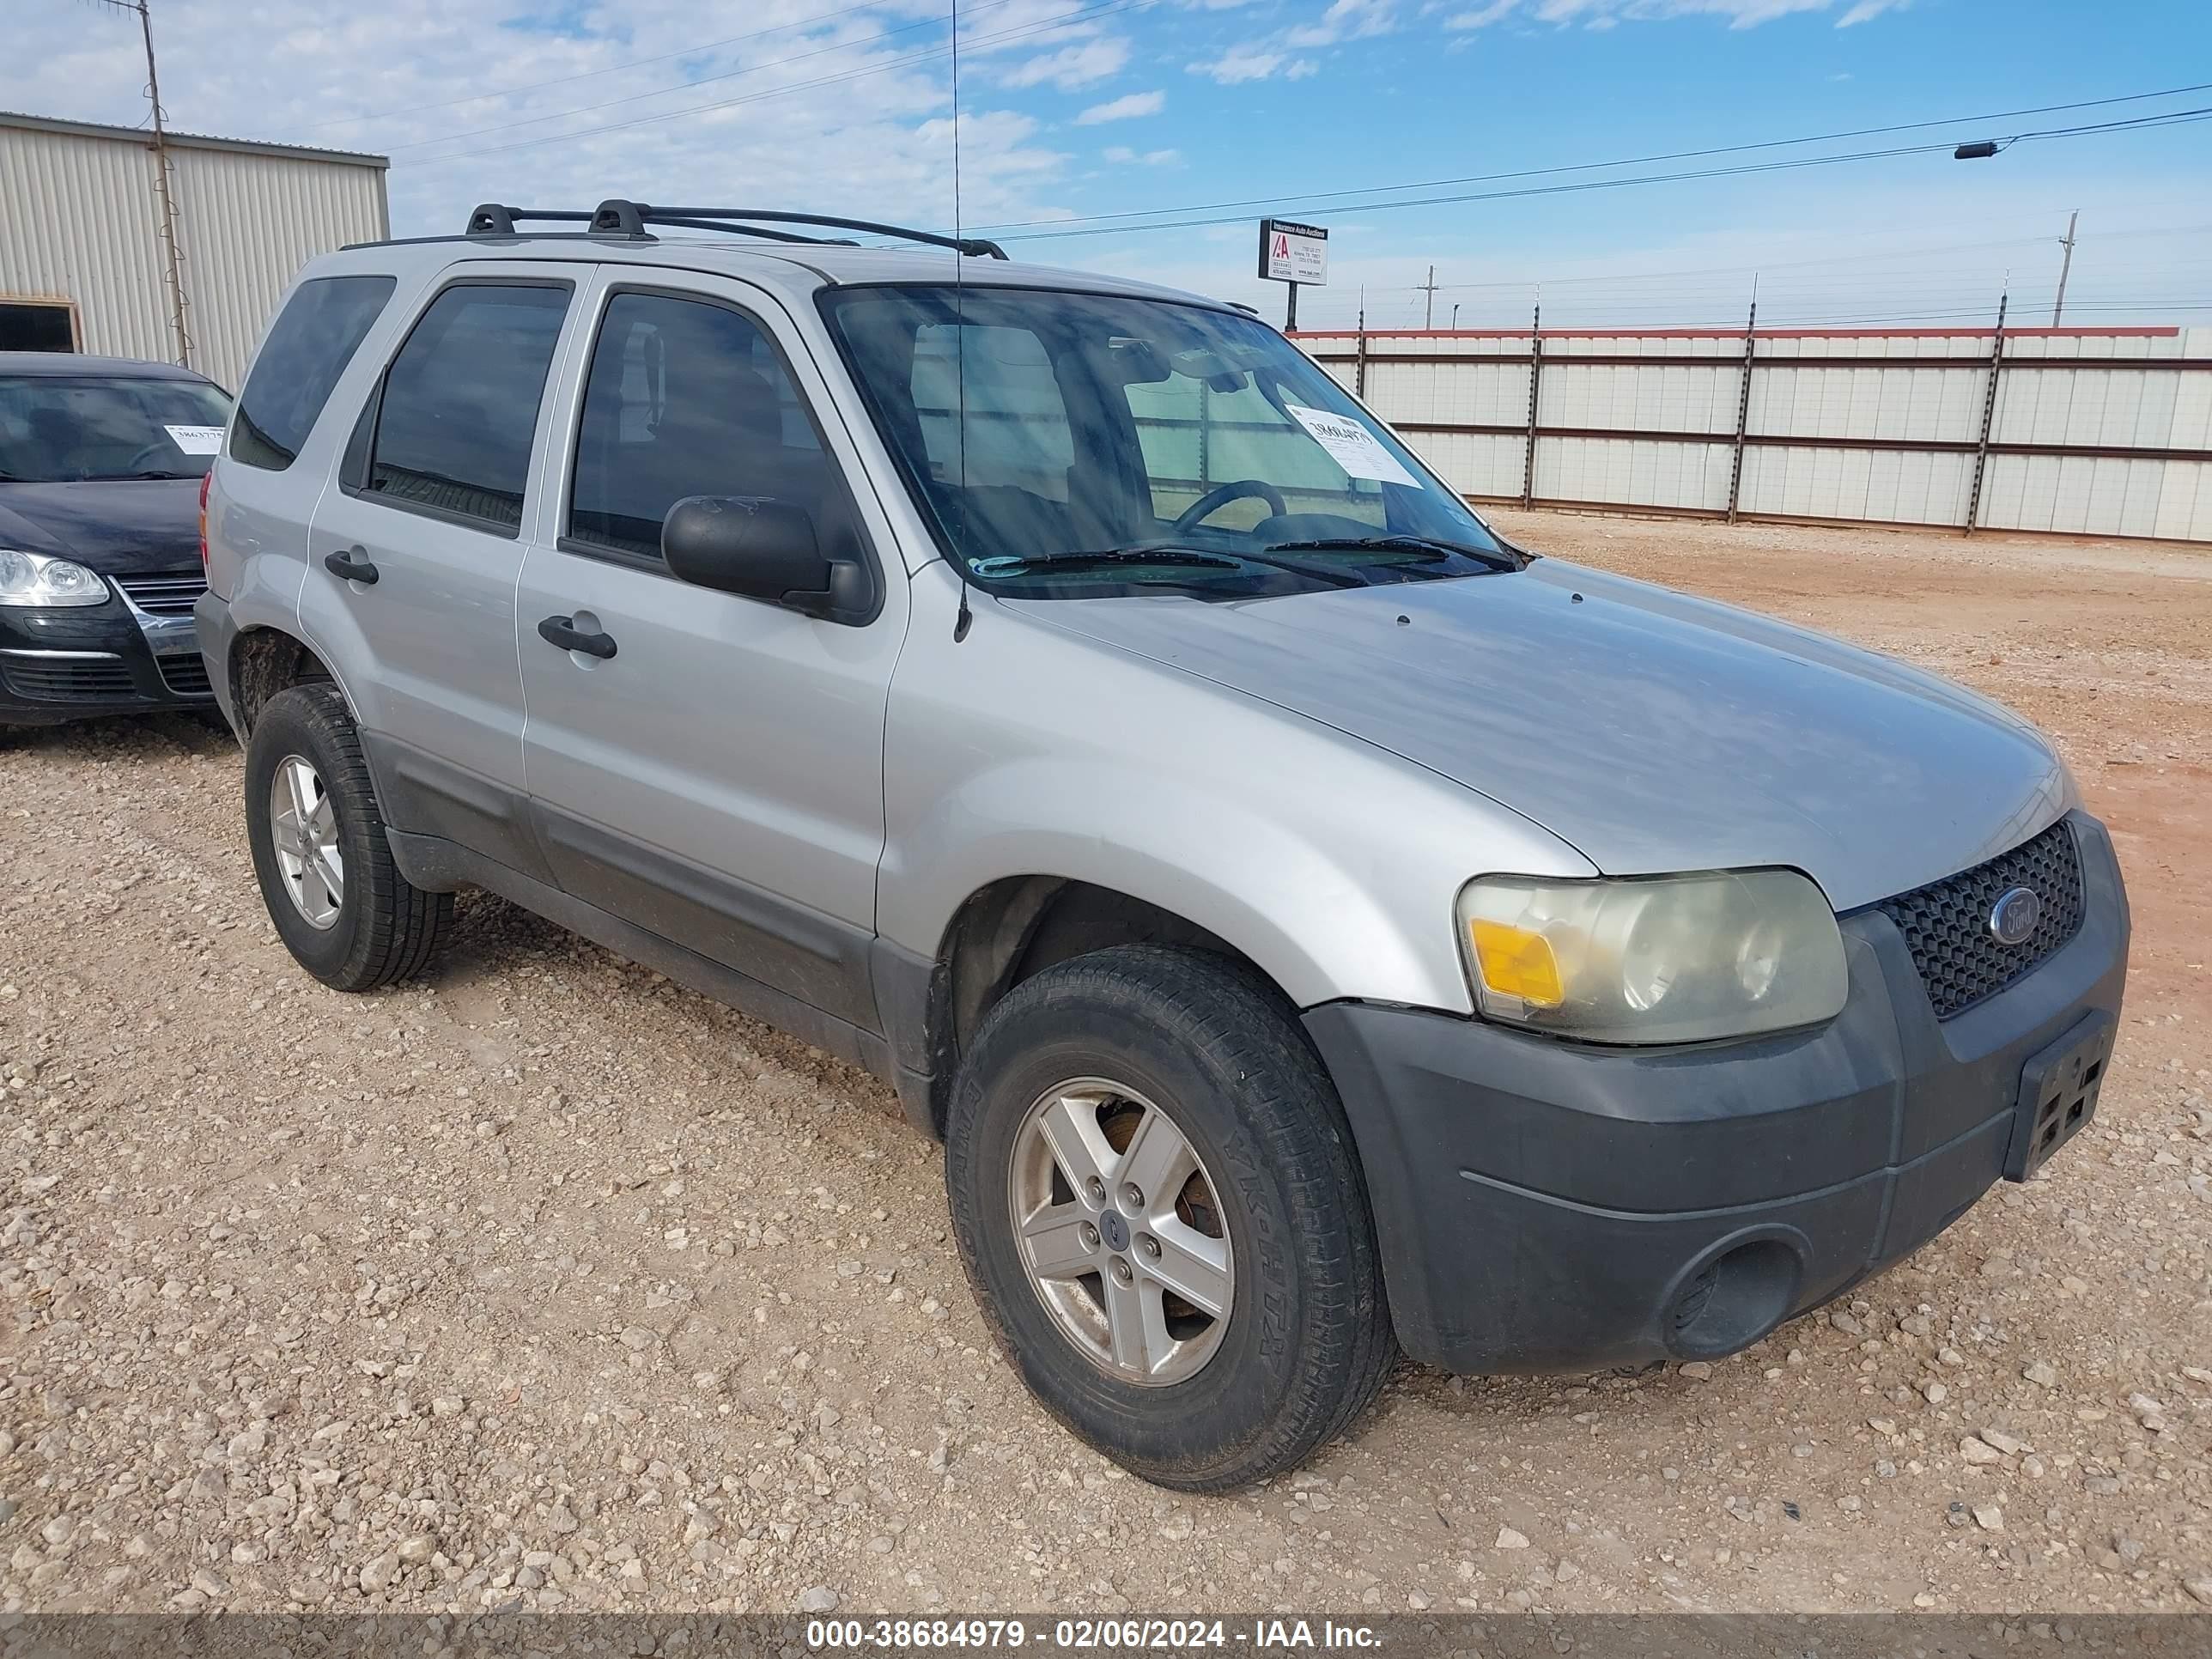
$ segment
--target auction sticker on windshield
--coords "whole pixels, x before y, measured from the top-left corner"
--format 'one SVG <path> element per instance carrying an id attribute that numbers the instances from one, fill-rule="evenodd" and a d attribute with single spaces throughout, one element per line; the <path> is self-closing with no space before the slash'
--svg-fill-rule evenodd
<path id="1" fill-rule="evenodd" d="M 1384 448 L 1376 434 L 1361 422 L 1285 402 L 1281 407 L 1296 418 L 1348 476 L 1421 489 L 1420 482 Z"/>
<path id="2" fill-rule="evenodd" d="M 222 427 L 169 424 L 164 427 L 174 444 L 184 453 L 192 455 L 215 455 L 220 453 L 223 433 Z"/>

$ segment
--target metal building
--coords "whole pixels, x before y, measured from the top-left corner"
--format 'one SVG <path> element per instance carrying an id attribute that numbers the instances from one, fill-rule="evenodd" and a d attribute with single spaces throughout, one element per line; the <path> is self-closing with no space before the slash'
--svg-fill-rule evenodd
<path id="1" fill-rule="evenodd" d="M 234 392 L 282 289 L 307 259 L 343 245 L 388 235 L 386 157 L 169 132 L 159 149 L 150 131 L 0 112 L 0 349 L 52 349 L 185 363 Z M 164 224 L 164 182 L 173 221 L 174 259 Z"/>

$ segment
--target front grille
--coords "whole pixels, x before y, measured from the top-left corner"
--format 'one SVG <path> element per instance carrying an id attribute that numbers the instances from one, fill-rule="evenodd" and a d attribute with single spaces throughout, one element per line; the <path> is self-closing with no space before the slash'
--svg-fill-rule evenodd
<path id="1" fill-rule="evenodd" d="M 158 662 L 162 678 L 171 692 L 181 697 L 207 697 L 212 695 L 209 676 L 203 659 L 198 656 L 181 656 L 161 657 Z"/>
<path id="2" fill-rule="evenodd" d="M 28 701 L 65 702 L 126 698 L 135 696 L 137 690 L 129 669 L 118 660 L 19 659 L 8 661 L 0 673 L 10 692 Z"/>
<path id="3" fill-rule="evenodd" d="M 1948 1018 L 2010 987 L 2074 938 L 2084 917 L 2083 883 L 2079 853 L 2071 827 L 2063 819 L 2034 838 L 1979 866 L 1876 904 L 1901 932 L 1939 1019 Z M 2041 900 L 2041 916 L 2029 938 L 2018 946 L 2002 944 L 1990 930 L 1990 914 L 1998 897 L 2014 887 L 2027 887 Z"/>
<path id="4" fill-rule="evenodd" d="M 113 580 L 139 609 L 151 615 L 170 617 L 191 615 L 198 599 L 206 591 L 207 584 L 204 571 L 154 575 L 118 576 Z"/>

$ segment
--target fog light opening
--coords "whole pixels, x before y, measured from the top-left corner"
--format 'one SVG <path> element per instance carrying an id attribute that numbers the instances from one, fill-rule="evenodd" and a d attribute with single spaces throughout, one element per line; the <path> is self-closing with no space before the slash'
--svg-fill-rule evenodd
<path id="1" fill-rule="evenodd" d="M 1796 1252 L 1781 1239 L 1764 1238 L 1745 1242 L 1705 1261 L 1685 1280 L 1667 1312 L 1667 1328 L 1670 1346 L 1677 1354 L 1690 1357 L 1718 1357 L 1739 1352 L 1767 1334 L 1786 1316 L 1796 1297 L 1802 1267 Z"/>

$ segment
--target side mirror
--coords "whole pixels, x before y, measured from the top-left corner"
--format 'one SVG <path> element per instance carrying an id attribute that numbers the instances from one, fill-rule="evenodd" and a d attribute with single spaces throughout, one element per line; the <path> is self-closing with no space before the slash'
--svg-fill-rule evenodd
<path id="1" fill-rule="evenodd" d="M 665 517 L 661 538 L 663 556 L 671 573 L 685 582 L 787 608 L 818 619 L 852 623 L 865 622 L 872 610 L 866 570 L 857 562 L 831 559 L 820 551 L 812 520 L 803 508 L 769 497 L 697 495 L 677 501 Z"/>

